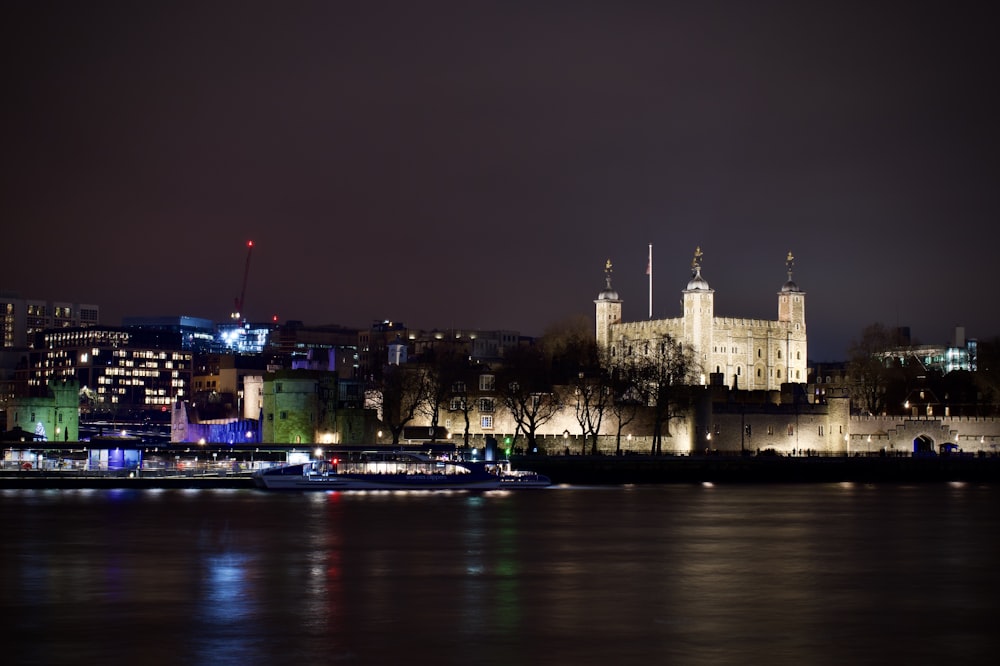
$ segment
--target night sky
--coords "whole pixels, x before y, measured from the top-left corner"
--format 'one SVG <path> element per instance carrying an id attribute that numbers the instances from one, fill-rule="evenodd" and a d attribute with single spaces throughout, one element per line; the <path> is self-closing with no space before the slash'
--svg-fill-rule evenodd
<path id="1" fill-rule="evenodd" d="M 247 240 L 255 241 L 244 310 L 249 317 L 362 326 L 385 318 L 424 328 L 507 328 L 533 335 L 576 315 L 591 316 L 609 257 L 627 321 L 648 317 L 646 250 L 653 243 L 654 317 L 677 317 L 695 246 L 704 250 L 703 275 L 714 290 L 717 316 L 775 318 L 788 250 L 796 256 L 794 279 L 806 293 L 811 360 L 839 360 L 866 324 L 907 325 L 922 343 L 945 343 L 959 324 L 971 338 L 1000 335 L 996 231 L 1000 144 L 996 33 L 988 3 L 756 2 L 208 2 L 31 2 L 5 2 L 0 29 L 2 64 L 0 219 L 4 229 L 0 287 L 31 298 L 97 303 L 107 325 L 127 315 L 190 315 L 225 321 L 242 286 Z"/>

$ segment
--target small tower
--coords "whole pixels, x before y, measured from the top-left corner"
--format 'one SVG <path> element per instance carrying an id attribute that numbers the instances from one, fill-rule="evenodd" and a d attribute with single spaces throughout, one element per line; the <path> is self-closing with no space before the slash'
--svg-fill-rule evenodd
<path id="1" fill-rule="evenodd" d="M 605 266 L 605 289 L 601 291 L 595 301 L 596 307 L 596 341 L 599 349 L 608 349 L 611 344 L 611 325 L 621 323 L 622 303 L 617 292 L 611 286 L 612 262 L 608 259 Z"/>
<path id="2" fill-rule="evenodd" d="M 794 260 L 793 254 L 789 251 L 786 258 L 787 281 L 782 287 L 778 294 L 779 298 L 778 309 L 778 320 L 791 323 L 799 323 L 803 329 L 805 321 L 804 310 L 804 293 L 792 279 Z"/>
<path id="3" fill-rule="evenodd" d="M 784 360 L 777 365 L 784 368 L 782 381 L 804 383 L 808 378 L 807 339 L 805 321 L 805 294 L 792 279 L 794 260 L 792 252 L 788 252 L 786 259 L 787 280 L 778 293 L 778 321 L 786 327 L 782 345 Z"/>
<path id="4" fill-rule="evenodd" d="M 714 306 L 714 292 L 705 279 L 701 275 L 701 262 L 703 254 L 697 246 L 691 265 L 692 277 L 683 293 L 684 338 L 689 341 L 698 353 L 698 362 L 704 361 L 704 355 L 711 349 L 713 330 Z"/>

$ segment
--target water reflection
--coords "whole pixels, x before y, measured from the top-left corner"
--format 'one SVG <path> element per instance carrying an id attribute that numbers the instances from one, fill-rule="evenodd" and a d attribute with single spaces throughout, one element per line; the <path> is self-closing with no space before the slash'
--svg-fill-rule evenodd
<path id="1" fill-rule="evenodd" d="M 803 486 L 619 488 L 512 493 L 268 493 L 249 491 L 76 492 L 8 491 L 2 494 L 0 573 L 5 630 L 18 637 L 10 657 L 16 663 L 126 661 L 270 663 L 274 661 L 380 663 L 433 660 L 437 663 L 766 663 L 983 662 L 992 646 L 992 610 L 1000 579 L 995 563 L 1000 552 L 1000 489 L 976 484 L 919 486 L 832 484 Z"/>

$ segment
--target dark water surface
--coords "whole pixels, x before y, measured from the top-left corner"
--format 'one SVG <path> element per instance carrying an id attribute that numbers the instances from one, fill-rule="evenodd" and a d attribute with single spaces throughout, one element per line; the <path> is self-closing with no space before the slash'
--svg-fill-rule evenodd
<path id="1" fill-rule="evenodd" d="M 149 491 L 3 491 L 0 495 L 0 583 L 4 663 L 267 664 L 963 664 L 1000 662 L 1000 486 L 967 484 L 883 485 L 768 485 L 563 488 L 507 493 L 269 493 L 253 490 Z"/>

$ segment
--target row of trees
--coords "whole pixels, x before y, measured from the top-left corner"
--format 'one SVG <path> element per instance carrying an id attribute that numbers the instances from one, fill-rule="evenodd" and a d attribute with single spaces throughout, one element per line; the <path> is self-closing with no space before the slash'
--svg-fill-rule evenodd
<path id="1" fill-rule="evenodd" d="M 854 409 L 865 414 L 906 415 L 909 396 L 922 390 L 943 406 L 948 406 L 953 415 L 978 416 L 1000 416 L 1000 337 L 978 341 L 978 371 L 957 370 L 946 373 L 936 369 L 924 367 L 917 357 L 904 353 L 915 344 L 902 338 L 897 330 L 877 322 L 865 327 L 858 338 L 851 342 L 846 367 L 847 385 Z"/>
<path id="2" fill-rule="evenodd" d="M 383 420 L 397 445 L 406 425 L 423 416 L 437 433 L 441 414 L 447 411 L 461 419 L 464 445 L 468 447 L 474 414 L 505 410 L 515 425 L 514 435 L 525 437 L 529 450 L 536 450 L 536 434 L 559 413 L 573 414 L 584 443 L 583 453 L 597 451 L 599 435 L 611 431 L 616 435 L 616 449 L 620 451 L 623 432 L 643 412 L 651 425 L 651 454 L 661 454 L 663 439 L 670 436 L 670 422 L 688 413 L 695 379 L 700 373 L 690 350 L 668 335 L 652 340 L 635 355 L 612 357 L 598 349 L 587 318 L 553 327 L 533 344 L 508 348 L 500 364 L 492 367 L 473 361 L 459 349 L 444 342 L 413 363 L 382 368 L 369 387 L 369 395 L 380 404 Z M 872 323 L 851 345 L 845 371 L 853 409 L 870 414 L 904 414 L 906 397 L 917 388 L 928 388 L 953 409 L 953 414 L 1000 415 L 1000 339 L 980 341 L 979 372 L 956 371 L 943 375 L 885 353 L 905 346 L 895 329 Z"/>
<path id="3" fill-rule="evenodd" d="M 499 366 L 489 367 L 472 361 L 459 349 L 443 344 L 413 363 L 383 368 L 370 387 L 370 397 L 380 405 L 383 420 L 397 445 L 406 425 L 420 416 L 425 416 L 436 434 L 441 413 L 447 410 L 463 419 L 463 444 L 468 447 L 473 413 L 477 411 L 505 410 L 515 425 L 515 436 L 524 436 L 529 451 L 537 450 L 536 437 L 542 427 L 560 413 L 573 413 L 585 446 L 596 454 L 599 434 L 609 421 L 614 424 L 617 450 L 621 448 L 622 431 L 647 407 L 653 430 L 651 453 L 661 454 L 663 438 L 670 436 L 670 421 L 687 413 L 692 383 L 697 374 L 691 351 L 669 336 L 651 340 L 646 353 L 614 358 L 599 350 L 586 322 L 581 321 L 550 330 L 534 344 L 508 348 Z"/>

